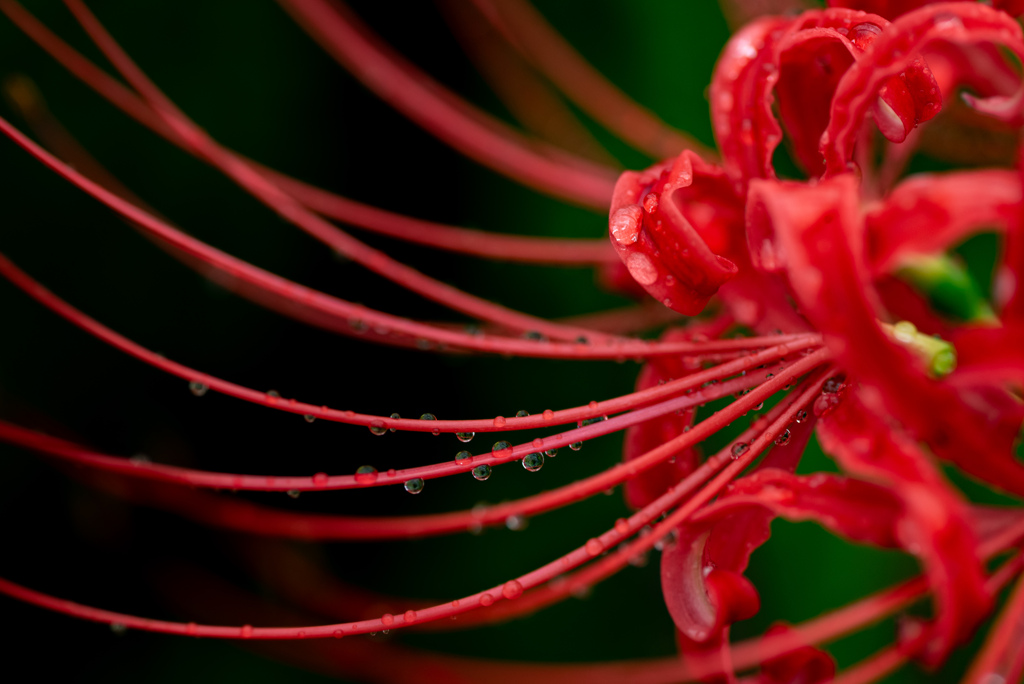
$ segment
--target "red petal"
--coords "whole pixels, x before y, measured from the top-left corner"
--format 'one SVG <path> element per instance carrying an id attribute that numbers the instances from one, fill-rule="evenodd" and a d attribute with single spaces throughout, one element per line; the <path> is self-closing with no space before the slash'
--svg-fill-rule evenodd
<path id="1" fill-rule="evenodd" d="M 701 311 L 720 286 L 737 272 L 736 265 L 722 254 L 738 249 L 737 241 L 732 234 L 740 225 L 737 200 L 723 171 L 704 162 L 692 152 L 684 151 L 672 166 L 663 162 L 641 173 L 627 172 L 620 177 L 613 195 L 609 227 L 612 243 L 631 275 L 647 292 L 667 306 L 686 315 L 695 315 Z"/>
<path id="2" fill-rule="evenodd" d="M 836 665 L 832 657 L 825 652 L 812 646 L 808 645 L 783 655 L 766 661 L 761 665 L 760 680 L 761 684 L 821 684 L 832 681 L 835 675 Z M 774 624 L 763 634 L 766 638 L 794 631 L 792 627 L 784 624 Z"/>
<path id="3" fill-rule="evenodd" d="M 822 149 L 829 175 L 844 173 L 851 158 L 861 124 L 870 108 L 876 105 L 876 93 L 892 78 L 919 67 L 921 63 L 916 56 L 936 41 L 969 42 L 989 41 L 1002 44 L 1019 56 L 1024 55 L 1020 26 L 1005 14 L 980 4 L 959 3 L 954 6 L 946 4 L 924 7 L 894 21 L 876 38 L 864 57 L 847 71 L 840 83 L 833 101 L 831 121 L 822 138 Z M 1019 90 L 1011 97 L 994 97 L 984 100 L 971 99 L 971 103 L 978 109 L 997 116 L 1015 120 L 1021 116 L 1020 99 L 1024 92 Z M 922 73 L 913 78 L 912 91 L 935 98 L 928 106 L 922 109 L 923 114 L 938 103 L 938 87 L 931 93 Z"/>

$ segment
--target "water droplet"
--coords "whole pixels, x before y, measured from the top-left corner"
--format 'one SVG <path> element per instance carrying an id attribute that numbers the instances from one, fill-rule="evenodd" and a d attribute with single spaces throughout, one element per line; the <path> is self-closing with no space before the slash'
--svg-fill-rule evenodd
<path id="1" fill-rule="evenodd" d="M 551 449 L 545 450 L 544 453 L 545 457 L 549 458 L 553 458 L 557 456 L 558 450 L 557 448 L 553 448 Z"/>
<path id="2" fill-rule="evenodd" d="M 601 554 L 604 550 L 604 545 L 598 538 L 590 538 L 585 545 L 585 549 L 590 556 L 595 557 Z"/>
<path id="3" fill-rule="evenodd" d="M 391 413 L 389 417 L 393 420 L 400 420 L 401 416 L 396 412 L 397 413 Z M 389 428 L 391 432 L 396 432 L 397 429 L 394 427 L 390 427 L 392 428 Z"/>
<path id="4" fill-rule="evenodd" d="M 497 457 L 502 456 L 507 456 L 511 455 L 508 453 L 511 449 L 511 445 L 508 441 L 502 440 L 494 443 L 492 446 L 492 455 Z"/>
<path id="5" fill-rule="evenodd" d="M 288 490 L 286 493 L 290 498 L 295 499 L 299 498 L 299 497 L 301 493 L 299 490 L 291 489 L 293 490 Z"/>
<path id="6" fill-rule="evenodd" d="M 742 455 L 749 449 L 749 445 L 743 442 L 737 442 L 731 447 L 731 452 L 733 459 L 737 459 Z"/>
<path id="7" fill-rule="evenodd" d="M 339 639 L 343 638 L 343 631 L 340 629 L 336 629 L 333 633 L 334 638 Z"/>
<path id="8" fill-rule="evenodd" d="M 624 535 L 629 534 L 630 530 L 630 526 L 628 521 L 624 518 L 620 518 L 615 521 L 615 529 L 619 534 Z"/>
<path id="9" fill-rule="evenodd" d="M 525 469 L 530 472 L 537 472 L 544 466 L 544 455 L 540 453 L 530 453 L 522 459 L 522 464 Z"/>
<path id="10" fill-rule="evenodd" d="M 780 446 L 784 446 L 788 444 L 791 438 L 791 433 L 789 429 L 786 429 L 776 437 L 773 444 Z"/>
<path id="11" fill-rule="evenodd" d="M 766 380 L 770 380 L 774 378 L 774 374 L 772 373 L 767 373 L 766 376 Z"/>
<path id="12" fill-rule="evenodd" d="M 463 450 L 457 453 L 455 457 L 455 464 L 462 466 L 467 465 L 471 463 L 473 459 L 473 455 L 469 451 Z"/>
<path id="13" fill-rule="evenodd" d="M 522 584 L 516 580 L 510 580 L 503 585 L 502 594 L 506 599 L 512 600 L 518 598 L 522 595 L 524 590 Z"/>
<path id="14" fill-rule="evenodd" d="M 752 407 L 753 410 L 760 410 L 763 408 L 764 404 L 765 403 L 761 402 Z"/>
<path id="15" fill-rule="evenodd" d="M 193 635 L 197 634 L 198 630 L 198 625 L 194 622 L 190 622 L 186 624 L 186 628 L 185 630 L 187 635 Z"/>
<path id="16" fill-rule="evenodd" d="M 376 436 L 381 436 L 387 433 L 388 429 L 385 422 L 381 420 L 374 420 L 369 423 L 368 428 L 371 433 Z"/>
<path id="17" fill-rule="evenodd" d="M 129 460 L 133 465 L 145 465 L 152 462 L 148 455 L 140 453 L 132 456 Z"/>
<path id="18" fill-rule="evenodd" d="M 437 420 L 436 416 L 431 413 L 422 413 L 419 419 L 423 421 L 433 421 Z"/>
<path id="19" fill-rule="evenodd" d="M 582 441 L 578 441 L 569 444 L 569 448 L 574 451 L 578 451 L 582 448 L 583 444 Z"/>
<path id="20" fill-rule="evenodd" d="M 354 475 L 356 483 L 365 485 L 372 484 L 378 479 L 378 471 L 373 467 L 368 465 L 358 467 Z"/>
<path id="21" fill-rule="evenodd" d="M 507 517 L 505 522 L 508 529 L 514 531 L 520 531 L 526 528 L 527 524 L 528 524 L 526 518 L 520 515 L 512 515 Z"/>
<path id="22" fill-rule="evenodd" d="M 404 490 L 411 494 L 419 494 L 423 489 L 425 484 L 423 478 L 415 478 L 404 482 Z"/>
<path id="23" fill-rule="evenodd" d="M 194 396 L 200 397 L 206 394 L 209 388 L 205 384 L 198 381 L 191 381 L 189 384 L 189 389 Z"/>
<path id="24" fill-rule="evenodd" d="M 795 423 L 802 423 L 807 419 L 808 415 L 806 410 L 799 410 L 795 416 Z"/>
<path id="25" fill-rule="evenodd" d="M 642 200 L 642 204 L 644 211 L 650 214 L 657 210 L 659 202 L 658 197 L 655 193 L 647 193 Z"/>
<path id="26" fill-rule="evenodd" d="M 494 603 L 494 599 L 492 595 L 488 593 L 484 593 L 480 598 L 480 605 L 486 607 L 490 606 Z"/>
<path id="27" fill-rule="evenodd" d="M 460 442 L 467 443 L 471 441 L 474 438 L 475 434 L 474 432 L 456 432 L 456 437 Z"/>
<path id="28" fill-rule="evenodd" d="M 545 410 L 544 410 L 542 415 L 545 421 L 546 420 L 552 420 L 554 417 L 554 413 L 551 409 L 547 409 Z"/>
<path id="29" fill-rule="evenodd" d="M 118 636 L 121 636 L 125 634 L 128 628 L 124 623 L 116 622 L 112 622 L 109 626 L 112 633 Z"/>
<path id="30" fill-rule="evenodd" d="M 843 388 L 844 384 L 843 380 L 837 377 L 831 377 L 825 381 L 822 387 L 822 392 L 826 394 L 838 394 Z"/>
<path id="31" fill-rule="evenodd" d="M 481 464 L 481 465 L 474 467 L 471 472 L 473 477 L 479 481 L 486 481 L 491 475 L 492 470 L 490 465 L 486 464 Z"/>
<path id="32" fill-rule="evenodd" d="M 323 486 L 328 483 L 329 477 L 326 472 L 318 472 L 313 475 L 312 480 L 315 485 L 319 486 Z"/>
<path id="33" fill-rule="evenodd" d="M 496 416 L 493 420 L 494 427 L 500 428 L 506 426 L 506 419 L 502 416 Z"/>
<path id="34" fill-rule="evenodd" d="M 517 411 L 516 416 L 518 418 L 526 417 L 531 416 L 529 412 L 524 410 L 521 410 Z"/>
<path id="35" fill-rule="evenodd" d="M 411 623 L 416 621 L 417 615 L 414 610 L 408 610 L 403 614 L 403 618 L 406 623 Z"/>
<path id="36" fill-rule="evenodd" d="M 253 627 L 247 623 L 240 628 L 240 634 L 242 638 L 251 638 L 253 631 Z"/>
<path id="37" fill-rule="evenodd" d="M 267 390 L 266 394 L 268 398 L 271 402 L 275 402 L 281 398 L 281 396 L 279 392 L 275 390 Z"/>
<path id="38" fill-rule="evenodd" d="M 386 626 L 391 626 L 394 622 L 394 617 L 391 613 L 386 613 L 382 615 L 381 620 L 382 624 Z"/>

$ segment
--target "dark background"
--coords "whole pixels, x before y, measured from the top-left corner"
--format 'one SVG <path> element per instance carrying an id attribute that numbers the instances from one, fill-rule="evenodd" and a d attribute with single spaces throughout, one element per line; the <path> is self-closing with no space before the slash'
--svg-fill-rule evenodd
<path id="1" fill-rule="evenodd" d="M 578 405 L 630 391 L 637 365 L 459 357 L 383 348 L 301 325 L 248 303 L 199 277 L 5 141 L 0 143 L 0 250 L 63 298 L 131 339 L 184 363 L 241 384 L 340 408 L 413 417 L 427 411 L 444 418 L 486 417 Z M 214 137 L 256 160 L 360 200 L 415 216 L 505 232 L 591 237 L 605 234 L 605 218 L 540 196 L 462 158 L 378 101 L 331 61 L 273 2 L 102 1 L 90 7 L 157 84 Z M 390 434 L 377 438 L 363 428 L 303 420 L 214 394 L 192 397 L 185 383 L 139 363 L 71 327 L 3 281 L 0 294 L 0 417 L 76 439 L 108 453 L 224 471 L 280 474 L 343 473 L 367 463 L 383 469 L 450 459 L 460 447 L 452 435 Z M 196 618 L 178 592 L 200 598 L 207 589 L 196 567 L 272 604 L 276 598 L 252 577 L 245 540 L 95 492 L 31 453 L 0 444 L 0 575 L 42 591 L 108 609 L 185 621 Z M 121 115 L 47 58 L 5 19 L 0 19 L 0 75 L 25 74 L 37 84 L 57 118 L 118 178 L 188 232 L 238 257 L 312 287 L 388 311 L 421 318 L 461 320 L 347 262 L 283 222 L 218 175 Z M 728 32 L 714 2 L 537 2 L 551 22 L 609 78 L 664 119 L 712 144 L 704 90 Z M 608 528 L 626 510 L 618 491 L 533 520 L 524 532 L 491 529 L 478 537 L 464 535 L 401 543 L 298 545 L 347 581 L 399 596 L 451 599 L 531 570 Z M 42 680 L 119 682 L 322 681 L 321 675 L 302 672 L 231 643 L 136 633 L 114 635 L 107 626 L 81 622 L 0 598 L 6 667 L 26 666 Z M 506 625 L 462 633 L 376 636 L 458 655 L 543 661 L 583 661 L 673 654 L 673 627 L 661 599 L 656 556 L 645 568 L 629 568 L 582 598 Z M 776 524 L 773 542 L 755 554 L 750 576 L 762 593 L 762 614 L 733 630 L 738 636 L 760 633 L 774 619 L 800 621 L 910 575 L 917 566 L 906 556 L 852 547 L 809 525 Z M 412 498 L 398 487 L 322 494 L 248 496 L 285 509 L 384 514 L 453 510 L 525 495 L 594 473 L 619 459 L 622 439 L 615 435 L 558 456 L 535 475 L 508 464 L 484 484 L 466 477 L 428 482 L 423 494 Z M 367 241 L 435 276 L 510 306 L 543 316 L 569 316 L 625 303 L 595 287 L 591 272 L 481 262 L 367 236 Z M 506 119 L 508 115 L 466 59 L 434 4 L 421 2 L 359 2 L 352 5 L 388 42 L 451 88 Z M 84 53 L 105 64 L 59 2 L 35 2 L 27 7 Z M 891 641 L 895 628 L 890 621 L 835 647 L 844 665 Z M 591 126 L 627 168 L 640 168 L 650 162 Z M 816 450 L 807 468 L 832 467 Z M 24 122 L 6 106 L 2 114 L 24 129 Z M 477 436 L 478 451 L 498 437 Z M 236 614 L 230 624 L 259 621 Z"/>

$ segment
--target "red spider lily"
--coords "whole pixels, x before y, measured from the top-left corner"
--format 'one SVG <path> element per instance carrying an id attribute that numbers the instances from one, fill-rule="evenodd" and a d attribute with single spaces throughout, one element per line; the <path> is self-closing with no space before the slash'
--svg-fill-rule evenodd
<path id="1" fill-rule="evenodd" d="M 1016 507 L 974 503 L 951 477 L 960 472 L 1014 498 L 1024 495 L 1024 469 L 1014 456 L 1023 417 L 1021 171 L 1010 166 L 905 175 L 917 147 L 959 161 L 977 151 L 925 139 L 925 130 L 979 131 L 1013 141 L 1022 122 L 1023 87 L 1011 57 L 1024 59 L 1017 3 L 836 2 L 828 9 L 758 17 L 757 3 L 731 3 L 732 20 L 749 19 L 724 48 L 708 92 L 720 158 L 634 103 L 603 79 L 526 3 L 481 1 L 453 9 L 453 22 L 526 121 L 556 121 L 545 133 L 562 142 L 574 138 L 589 158 L 527 136 L 458 98 L 389 48 L 345 6 L 325 0 L 281 0 L 282 7 L 345 69 L 395 109 L 461 153 L 534 189 L 578 205 L 610 211 L 610 242 L 494 235 L 415 219 L 343 198 L 246 158 L 200 127 L 145 74 L 81 0 L 65 0 L 71 14 L 116 72 L 116 78 L 66 43 L 14 0 L 0 0 L 0 12 L 85 85 L 145 127 L 216 171 L 277 216 L 366 270 L 478 322 L 474 329 L 383 311 L 289 280 L 205 243 L 158 214 L 107 172 L 46 113 L 29 83 L 16 81 L 7 90 L 42 144 L 2 119 L 0 129 L 15 145 L 186 265 L 260 306 L 322 329 L 392 346 L 573 361 L 635 358 L 644 362 L 634 393 L 533 415 L 456 420 L 345 410 L 254 389 L 175 361 L 138 344 L 51 293 L 3 255 L 0 273 L 37 302 L 106 344 L 189 384 L 193 394 L 219 393 L 280 412 L 387 432 L 453 433 L 465 444 L 478 433 L 536 430 L 537 437 L 503 440 L 438 459 L 422 448 L 405 468 L 344 467 L 301 475 L 246 474 L 118 457 L 41 427 L 0 420 L 0 440 L 47 456 L 95 489 L 220 529 L 295 540 L 373 541 L 422 538 L 521 522 L 621 485 L 632 511 L 539 567 L 437 602 L 385 596 L 340 584 L 286 548 L 248 550 L 262 579 L 320 621 L 299 614 L 239 625 L 231 598 L 205 605 L 189 590 L 175 598 L 197 621 L 151 619 L 77 603 L 4 579 L 0 592 L 30 604 L 125 629 L 277 643 L 269 651 L 312 667 L 376 681 L 553 681 L 570 676 L 596 681 L 734 681 L 821 682 L 835 677 L 835 663 L 819 646 L 931 597 L 929 616 L 906 619 L 893 645 L 839 674 L 843 681 L 874 681 L 911 659 L 936 669 L 992 615 L 999 590 L 1021 574 L 1024 525 Z M 386 643 L 332 639 L 402 629 L 427 631 L 487 625 L 528 615 L 591 587 L 657 547 L 661 552 L 661 586 L 682 657 L 585 665 L 512 664 L 429 654 Z M 760 589 L 745 575 L 752 552 L 768 540 L 773 518 L 811 522 L 858 544 L 902 550 L 919 561 L 923 576 L 795 626 L 777 624 L 751 640 L 731 641 L 732 626 L 761 612 Z M 557 322 L 504 307 L 421 272 L 339 228 L 337 222 L 456 252 L 525 262 L 599 266 L 611 286 L 658 300 L 655 306 Z M 444 512 L 378 516 L 288 510 L 217 491 L 298 493 L 401 485 L 413 495 L 449 475 L 485 480 L 512 460 L 535 472 L 560 449 L 625 430 L 623 461 L 560 487 L 497 504 Z M 1024 667 L 1016 642 L 1024 616 L 1019 587 L 1006 603 L 967 675 L 968 681 L 1016 681 Z M 649 153 L 677 155 L 642 171 L 614 175 L 546 82 L 624 140 Z M 985 302 L 948 250 L 976 232 L 994 227 L 1005 237 L 993 303 Z M 842 471 L 795 474 L 814 434 Z M 806 179 L 784 179 L 775 171 L 782 142 Z M 711 455 L 702 452 L 751 411 L 762 413 Z M 957 315 L 935 308 L 944 291 L 968 302 Z M 668 322 L 676 324 L 654 341 L 629 334 Z M 712 414 L 700 408 L 731 397 Z M 680 325 L 669 310 L 695 318 Z"/>

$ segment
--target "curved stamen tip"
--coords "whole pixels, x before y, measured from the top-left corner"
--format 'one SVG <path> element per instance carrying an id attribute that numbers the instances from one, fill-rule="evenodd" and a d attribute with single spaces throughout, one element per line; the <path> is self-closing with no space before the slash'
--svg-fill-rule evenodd
<path id="1" fill-rule="evenodd" d="M 935 378 L 942 378 L 948 375 L 957 367 L 957 355 L 955 347 L 949 342 L 938 337 L 925 334 L 918 331 L 915 325 L 909 321 L 901 321 L 893 325 L 882 323 L 882 328 L 892 340 L 905 347 L 923 360 L 930 375 Z"/>

